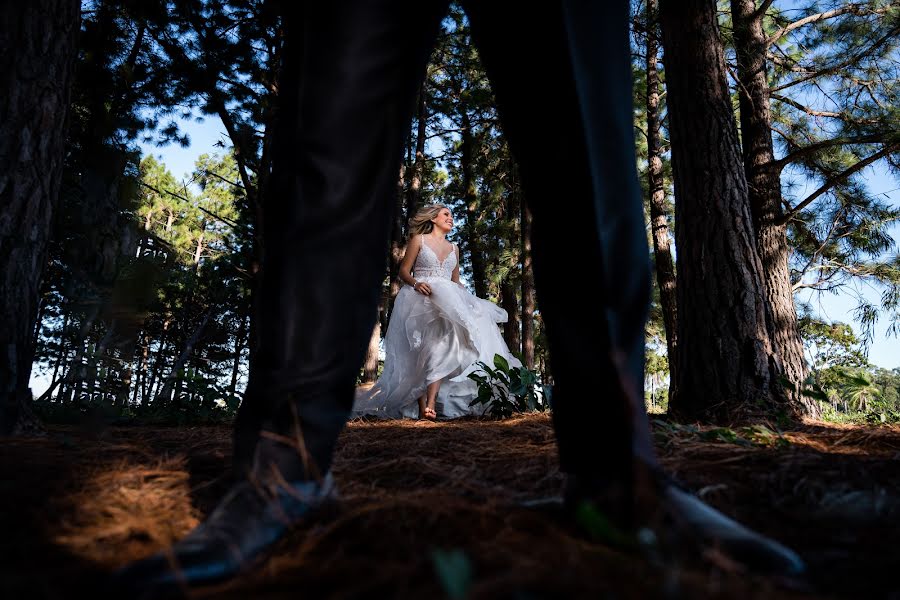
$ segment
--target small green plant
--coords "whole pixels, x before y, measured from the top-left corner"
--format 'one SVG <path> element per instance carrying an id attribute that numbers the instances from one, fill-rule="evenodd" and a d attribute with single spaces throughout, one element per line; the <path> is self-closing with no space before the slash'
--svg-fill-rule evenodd
<path id="1" fill-rule="evenodd" d="M 781 448 L 788 447 L 791 442 L 777 429 L 772 429 L 762 424 L 749 425 L 735 429 L 728 427 L 716 427 L 705 429 L 697 426 L 658 419 L 654 419 L 654 437 L 661 443 L 666 443 L 672 436 L 680 436 L 696 438 L 706 441 L 726 443 L 749 447 L 755 446 Z"/>
<path id="2" fill-rule="evenodd" d="M 473 406 L 479 404 L 486 406 L 488 414 L 496 418 L 506 418 L 516 412 L 543 411 L 548 409 L 549 389 L 540 385 L 538 374 L 522 366 L 512 368 L 503 356 L 495 354 L 493 369 L 481 360 L 475 364 L 481 369 L 467 376 L 478 384 L 478 395 L 469 405 Z"/>

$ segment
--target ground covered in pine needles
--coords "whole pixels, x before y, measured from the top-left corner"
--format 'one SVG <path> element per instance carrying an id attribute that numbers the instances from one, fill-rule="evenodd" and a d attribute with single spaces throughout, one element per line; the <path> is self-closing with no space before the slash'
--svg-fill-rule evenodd
<path id="1" fill-rule="evenodd" d="M 666 468 L 717 508 L 797 549 L 811 567 L 806 587 L 735 573 L 724 563 L 714 566 L 659 565 L 590 541 L 554 515 L 516 507 L 518 502 L 556 493 L 561 483 L 551 423 L 547 415 L 528 415 L 501 421 L 351 423 L 342 437 L 334 472 L 343 498 L 337 510 L 291 533 L 263 567 L 239 581 L 196 594 L 200 597 L 253 598 L 387 598 L 719 597 L 723 598 L 900 597 L 900 428 L 844 426 L 811 423 L 782 434 L 763 428 L 738 430 L 687 427 L 663 421 L 653 423 L 656 442 Z M 96 595 L 107 572 L 158 550 L 193 527 L 226 488 L 232 436 L 228 427 L 150 428 L 134 426 L 103 429 L 54 427 L 46 438 L 4 440 L 0 466 L 0 598 L 63 598 Z"/>

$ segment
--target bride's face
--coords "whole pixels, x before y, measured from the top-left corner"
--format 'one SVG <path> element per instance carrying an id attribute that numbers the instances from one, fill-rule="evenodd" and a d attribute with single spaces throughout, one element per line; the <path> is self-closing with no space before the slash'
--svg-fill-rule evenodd
<path id="1" fill-rule="evenodd" d="M 435 227 L 445 233 L 449 232 L 453 226 L 453 220 L 451 212 L 446 208 L 442 208 L 436 217 L 431 220 Z"/>

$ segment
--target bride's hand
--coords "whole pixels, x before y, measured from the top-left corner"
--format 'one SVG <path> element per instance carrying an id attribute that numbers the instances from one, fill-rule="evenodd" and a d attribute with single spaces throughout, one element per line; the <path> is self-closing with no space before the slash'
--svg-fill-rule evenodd
<path id="1" fill-rule="evenodd" d="M 427 283 L 423 282 L 417 282 L 413 288 L 416 291 L 422 294 L 427 296 L 431 295 L 432 291 L 430 287 Z"/>

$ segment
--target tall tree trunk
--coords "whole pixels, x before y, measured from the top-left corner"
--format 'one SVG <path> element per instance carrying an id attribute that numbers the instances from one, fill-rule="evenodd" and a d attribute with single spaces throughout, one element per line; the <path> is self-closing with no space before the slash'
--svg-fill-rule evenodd
<path id="1" fill-rule="evenodd" d="M 504 338 L 510 351 L 517 355 L 521 355 L 521 334 L 519 302 L 518 296 L 521 291 L 521 287 L 515 279 L 516 271 L 510 270 L 501 282 L 500 291 L 502 305 L 508 316 L 507 320 L 504 324 Z M 503 211 L 497 213 L 498 220 L 508 222 L 505 248 L 511 251 L 515 248 L 521 249 L 521 196 L 516 177 L 516 168 L 514 162 L 509 160 L 509 179 L 508 190 L 502 207 Z"/>
<path id="2" fill-rule="evenodd" d="M 128 402 L 128 394 L 133 383 L 135 371 L 131 369 L 130 364 L 125 367 L 120 376 L 116 376 L 115 372 L 110 368 L 108 380 L 109 387 L 115 391 L 114 405 L 120 409 L 125 407 Z"/>
<path id="3" fill-rule="evenodd" d="M 522 326 L 522 351 L 524 366 L 533 370 L 535 366 L 535 330 L 534 317 L 536 302 L 534 276 L 532 265 L 531 242 L 532 219 L 531 214 L 525 203 L 521 201 L 520 205 L 521 215 L 521 246 L 520 257 L 522 268 L 521 282 Z"/>
<path id="4" fill-rule="evenodd" d="M 412 173 L 407 194 L 406 211 L 407 222 L 414 216 L 421 203 L 421 188 L 424 169 L 427 115 L 425 82 L 423 84 L 419 96 L 418 104 L 415 155 L 415 161 L 412 166 Z"/>
<path id="5" fill-rule="evenodd" d="M 168 328 L 170 324 L 170 320 L 166 319 L 163 323 L 159 348 L 156 354 L 156 358 L 147 388 L 143 395 L 141 406 L 145 408 L 150 405 L 151 399 L 155 397 L 155 392 L 154 388 L 159 380 L 161 374 L 167 348 L 168 338 Z"/>
<path id="6" fill-rule="evenodd" d="M 518 305 L 516 286 L 507 278 L 501 284 L 501 298 L 502 306 L 507 313 L 508 318 L 503 327 L 504 331 L 504 339 L 511 352 L 516 353 L 520 353 L 521 348 Z"/>
<path id="7" fill-rule="evenodd" d="M 0 349 L 0 435 L 41 431 L 39 422 L 30 410 L 31 397 L 28 386 L 34 351 L 32 339 L 37 311 L 42 270 L 44 266 L 51 223 L 59 193 L 63 162 L 66 124 L 80 16 L 80 3 L 76 0 L 33 0 L 26 2 L 5 3 L 0 15 L 0 133 L 0 202 L 5 216 L 0 221 L 0 271 L 2 278 L 0 301 Z"/>
<path id="8" fill-rule="evenodd" d="M 100 351 L 97 345 L 93 345 L 88 355 L 87 360 L 86 375 L 81 382 L 86 392 L 89 404 L 93 399 L 93 395 L 96 390 L 96 381 L 98 373 L 98 366 L 100 355 Z"/>
<path id="9" fill-rule="evenodd" d="M 189 371 L 185 373 L 185 377 L 177 377 L 177 370 L 172 373 L 176 378 L 174 381 L 174 388 L 164 386 L 162 390 L 166 395 L 157 397 L 156 402 L 163 402 L 157 406 L 168 408 L 181 408 L 183 405 L 182 400 L 182 390 L 185 378 L 189 375 Z"/>
<path id="10" fill-rule="evenodd" d="M 481 214 L 476 191 L 473 158 L 475 140 L 468 113 L 464 110 L 462 114 L 461 137 L 461 160 L 462 180 L 467 221 L 466 226 L 467 242 L 472 269 L 471 277 L 476 296 L 483 298 L 488 297 L 488 285 L 484 250 L 479 230 L 479 224 L 481 220 Z"/>
<path id="11" fill-rule="evenodd" d="M 204 360 L 203 354 L 207 347 L 203 344 L 198 344 L 193 351 L 188 363 L 186 382 L 188 399 L 187 406 L 189 406 L 194 410 L 203 407 L 204 398 L 200 393 L 199 386 L 203 376 L 201 366 Z"/>
<path id="12" fill-rule="evenodd" d="M 133 371 L 133 381 L 129 384 L 133 386 L 131 402 L 131 406 L 138 406 L 140 394 L 145 376 L 146 363 L 148 355 L 147 338 L 143 333 L 141 336 L 141 347 L 140 352 L 135 359 L 135 367 Z"/>
<path id="13" fill-rule="evenodd" d="M 49 305 L 45 296 L 41 295 L 39 299 L 38 313 L 34 322 L 34 328 L 32 338 L 32 348 L 34 352 L 37 348 L 42 327 L 43 321 Z"/>
<path id="14" fill-rule="evenodd" d="M 737 130 L 726 81 L 724 53 L 718 29 L 715 0 L 661 0 L 660 13 L 664 45 L 675 192 L 678 306 L 675 392 L 669 408 L 680 418 L 727 422 L 753 417 L 759 410 L 771 410 L 777 401 L 772 384 L 779 374 L 777 358 L 767 330 L 762 266 L 757 251 Z"/>
<path id="15" fill-rule="evenodd" d="M 67 404 L 71 402 L 76 389 L 80 388 L 80 383 L 84 376 L 84 367 L 82 363 L 86 347 L 90 345 L 87 339 L 90 334 L 99 311 L 99 306 L 95 304 L 87 312 L 75 340 L 73 344 L 76 349 L 75 354 L 66 375 L 62 381 L 63 388 L 60 392 L 61 403 Z"/>
<path id="16" fill-rule="evenodd" d="M 236 392 L 242 351 L 244 344 L 244 339 L 246 335 L 248 317 L 241 314 L 241 319 L 238 331 L 235 338 L 234 353 L 234 360 L 232 368 L 231 379 L 229 387 L 229 400 L 236 397 Z"/>
<path id="17" fill-rule="evenodd" d="M 377 370 L 379 362 L 379 344 L 381 337 L 381 322 L 379 316 L 374 325 L 367 351 L 363 369 L 363 383 L 375 383 L 377 376 Z"/>
<path id="18" fill-rule="evenodd" d="M 646 56 L 647 89 L 646 104 L 648 169 L 648 186 L 650 194 L 650 216 L 657 282 L 660 292 L 660 301 L 663 317 L 670 368 L 670 395 L 674 392 L 677 377 L 675 371 L 675 361 L 677 342 L 676 319 L 676 280 L 674 264 L 670 247 L 670 235 L 668 223 L 669 209 L 667 205 L 664 188 L 661 137 L 660 133 L 661 119 L 659 111 L 660 91 L 658 72 L 658 25 L 657 20 L 658 4 L 657 0 L 647 0 L 647 33 Z"/>
<path id="19" fill-rule="evenodd" d="M 73 373 L 74 378 L 68 385 L 66 403 L 80 405 L 81 401 L 81 396 L 90 363 L 91 348 L 94 346 L 88 339 L 85 343 L 86 348 L 77 362 L 73 365 L 74 369 Z M 86 366 L 82 361 L 84 354 L 88 354 L 88 363 Z"/>
<path id="20" fill-rule="evenodd" d="M 177 378 L 178 372 L 182 370 L 190 357 L 197 343 L 203 334 L 212 316 L 212 311 L 208 310 L 202 317 L 199 323 L 192 334 L 185 343 L 184 347 L 173 365 L 169 375 L 166 379 L 156 397 L 154 403 L 160 406 L 167 406 L 171 401 L 173 386 L 177 380 L 178 385 L 177 392 L 181 390 L 182 378 Z M 178 399 L 178 394 L 175 394 L 175 398 Z"/>
<path id="21" fill-rule="evenodd" d="M 68 350 L 65 341 L 65 336 L 69 320 L 69 313 L 67 310 L 64 314 L 63 324 L 60 336 L 60 344 L 58 356 L 55 362 L 50 384 L 50 388 L 55 388 L 58 380 L 58 376 L 60 368 L 64 361 Z"/>
<path id="22" fill-rule="evenodd" d="M 765 10 L 758 13 L 755 0 L 731 0 L 731 6 L 736 50 L 741 132 L 741 137 L 750 204 L 758 249 L 762 263 L 770 331 L 783 368 L 783 376 L 791 389 L 789 396 L 796 412 L 819 416 L 818 402 L 802 395 L 801 386 L 807 374 L 788 265 L 789 251 L 785 224 L 781 224 L 783 213 L 780 176 L 780 169 L 776 168 L 771 133 L 770 91 L 766 73 L 766 53 L 768 45 L 762 22 Z"/>
<path id="23" fill-rule="evenodd" d="M 544 332 L 546 331 L 544 322 L 539 312 L 534 317 L 539 324 L 540 336 L 542 338 L 541 351 L 539 356 L 541 379 L 545 385 L 553 385 L 554 383 L 551 358 L 547 350 L 546 338 Z"/>
<path id="24" fill-rule="evenodd" d="M 142 394 L 142 398 L 141 407 L 146 408 L 150 406 L 152 399 L 156 397 L 156 394 L 161 378 L 164 361 L 164 353 L 168 350 L 166 341 L 165 340 L 160 343 L 160 347 L 157 352 L 157 356 L 153 366 L 148 384 L 146 388 L 146 392 Z"/>
<path id="25" fill-rule="evenodd" d="M 388 276 L 389 288 L 388 293 L 382 297 L 381 313 L 385 321 L 381 324 L 386 328 L 386 322 L 392 310 L 393 302 L 400 290 L 401 282 L 398 277 L 400 265 L 405 254 L 406 246 L 403 237 L 404 227 L 402 221 L 406 166 L 401 162 L 398 175 L 396 201 L 389 253 Z"/>

